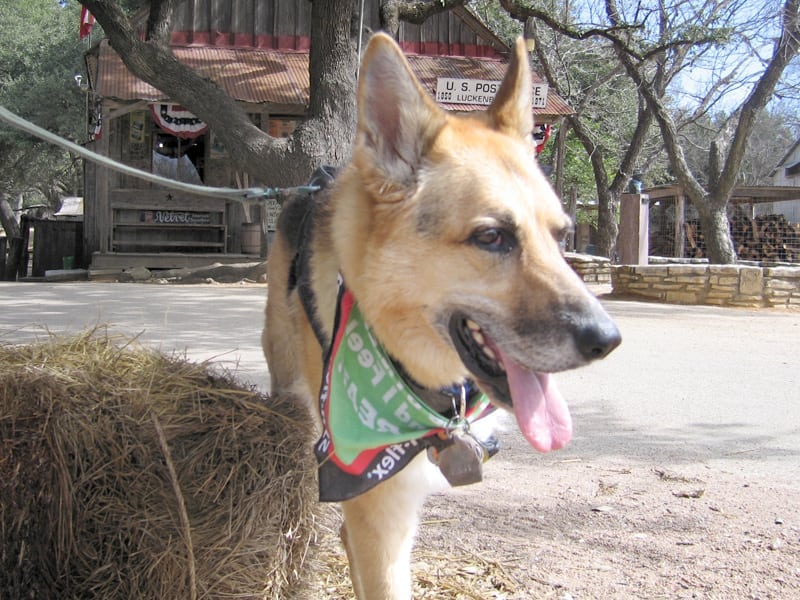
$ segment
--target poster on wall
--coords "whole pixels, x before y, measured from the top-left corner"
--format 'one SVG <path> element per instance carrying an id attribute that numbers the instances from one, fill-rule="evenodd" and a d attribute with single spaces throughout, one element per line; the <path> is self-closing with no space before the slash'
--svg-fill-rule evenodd
<path id="1" fill-rule="evenodd" d="M 145 140 L 145 116 L 147 114 L 143 111 L 137 111 L 130 114 L 129 121 L 129 142 L 132 144 L 142 144 Z"/>

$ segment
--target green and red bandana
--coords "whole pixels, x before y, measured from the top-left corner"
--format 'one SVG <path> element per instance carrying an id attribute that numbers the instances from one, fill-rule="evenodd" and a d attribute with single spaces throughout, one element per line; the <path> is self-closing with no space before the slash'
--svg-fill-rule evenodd
<path id="1" fill-rule="evenodd" d="M 351 293 L 343 285 L 340 290 L 334 338 L 326 360 L 320 396 L 320 406 L 324 430 L 315 450 L 319 465 L 320 500 L 334 502 L 353 498 L 400 471 L 418 453 L 431 446 L 442 446 L 448 443 L 447 428 L 452 419 L 434 411 L 414 393 L 372 333 Z M 465 416 L 470 423 L 494 410 L 486 395 L 476 391 L 468 400 Z"/>

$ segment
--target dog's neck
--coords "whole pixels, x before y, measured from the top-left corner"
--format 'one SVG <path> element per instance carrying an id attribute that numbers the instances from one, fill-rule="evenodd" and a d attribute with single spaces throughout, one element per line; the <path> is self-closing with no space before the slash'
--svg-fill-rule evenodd
<path id="1" fill-rule="evenodd" d="M 457 407 L 459 398 L 463 396 L 470 400 L 480 392 L 471 380 L 467 380 L 460 382 L 455 382 L 448 387 L 436 388 L 427 387 L 420 383 L 410 374 L 405 365 L 387 352 L 385 345 L 372 329 L 376 344 L 387 360 L 391 362 L 397 374 L 407 388 L 411 392 L 430 409 L 447 418 L 452 418 L 457 416 L 458 411 Z M 337 324 L 339 318 L 338 314 L 341 309 L 341 303 L 347 289 L 343 276 L 339 275 L 339 291 L 337 299 Z M 328 347 L 333 343 L 332 339 L 326 343 Z M 364 322 L 369 329 L 369 325 L 365 318 Z M 323 338 L 320 338 L 320 343 L 324 345 Z"/>
<path id="2" fill-rule="evenodd" d="M 376 334 L 376 342 L 394 366 L 398 374 L 408 388 L 423 402 L 432 410 L 448 418 L 456 415 L 454 399 L 461 395 L 461 388 L 465 386 L 466 396 L 471 397 L 474 387 L 470 382 L 459 382 L 445 388 L 430 388 L 423 385 L 414 378 L 400 361 L 386 352 L 386 346 Z M 340 286 L 345 286 L 344 281 L 340 277 Z M 341 296 L 337 301 L 341 301 Z"/>
<path id="3" fill-rule="evenodd" d="M 456 389 L 467 384 L 455 384 L 452 388 L 436 389 L 426 387 L 419 383 L 411 376 L 401 363 L 392 357 L 390 357 L 395 367 L 407 386 L 424 402 L 433 410 L 445 416 L 453 416 L 454 410 L 453 398 L 457 394 Z"/>
<path id="4" fill-rule="evenodd" d="M 445 461 L 444 476 L 453 481 L 466 459 L 471 469 L 475 456 L 474 447 L 484 447 L 468 434 L 470 424 L 493 411 L 488 398 L 469 380 L 457 384 L 450 389 L 434 390 L 418 384 L 389 354 L 370 328 L 353 295 L 341 285 L 332 335 L 333 341 L 326 353 L 323 381 L 320 390 L 320 408 L 324 431 L 314 450 L 320 463 L 320 498 L 324 501 L 342 501 L 362 493 L 401 469 L 421 451 L 435 447 L 442 449 L 456 445 L 455 440 L 467 438 L 475 443 L 462 443 L 470 452 L 457 452 L 455 461 Z"/>

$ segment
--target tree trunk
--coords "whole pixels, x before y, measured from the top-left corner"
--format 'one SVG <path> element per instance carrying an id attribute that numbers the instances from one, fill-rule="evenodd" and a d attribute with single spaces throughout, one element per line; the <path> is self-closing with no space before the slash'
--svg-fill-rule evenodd
<path id="1" fill-rule="evenodd" d="M 566 143 L 568 134 L 570 127 L 568 121 L 565 120 L 562 125 L 558 130 L 556 134 L 555 145 L 555 150 L 554 187 L 557 195 L 563 199 L 564 195 L 565 168 L 566 148 Z"/>
<path id="2" fill-rule="evenodd" d="M 578 195 L 577 188 L 573 186 L 570 190 L 567 206 L 567 212 L 574 226 L 572 230 L 568 235 L 566 239 L 565 248 L 568 251 L 576 251 L 577 249 L 577 212 L 577 207 Z"/>
<path id="3" fill-rule="evenodd" d="M 598 210 L 597 233 L 597 254 L 611 259 L 615 259 L 615 251 L 618 232 L 617 213 L 618 199 L 608 187 L 602 188 L 598 187 Z"/>
<path id="4" fill-rule="evenodd" d="M 352 0 L 329 1 L 312 3 L 311 43 L 309 77 L 311 82 L 308 118 L 301 125 L 294 141 L 297 147 L 293 157 L 296 162 L 304 162 L 309 176 L 318 166 L 327 165 L 339 166 L 349 161 L 356 122 L 356 80 L 359 60 L 357 49 L 359 36 L 358 5 Z"/>
<path id="5" fill-rule="evenodd" d="M 6 234 L 7 239 L 21 237 L 20 227 L 17 221 L 12 208 L 5 194 L 0 194 L 0 222 Z"/>
<path id="6" fill-rule="evenodd" d="M 5 231 L 8 245 L 7 250 L 7 257 L 0 257 L 5 260 L 5 266 L 2 274 L 4 280 L 15 281 L 18 268 L 22 254 L 22 237 L 20 227 L 16 220 L 13 210 L 5 195 L 0 193 L 0 223 Z"/>
<path id="7" fill-rule="evenodd" d="M 709 205 L 703 210 L 698 211 L 700 222 L 705 240 L 706 250 L 709 260 L 713 264 L 733 264 L 736 260 L 736 253 L 732 241 L 729 221 L 727 215 L 726 206 L 719 206 Z"/>
<path id="8" fill-rule="evenodd" d="M 582 144 L 591 162 L 597 193 L 598 202 L 597 241 L 596 245 L 598 255 L 613 259 L 618 231 L 617 216 L 617 196 L 610 187 L 606 171 L 604 154 L 603 149 L 593 141 L 593 136 L 580 115 L 572 115 L 567 118 L 571 127 Z"/>

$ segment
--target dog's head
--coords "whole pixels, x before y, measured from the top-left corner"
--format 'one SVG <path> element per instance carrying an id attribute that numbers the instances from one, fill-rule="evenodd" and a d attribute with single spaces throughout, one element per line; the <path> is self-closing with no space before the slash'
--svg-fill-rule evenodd
<path id="1" fill-rule="evenodd" d="M 514 411 L 522 433 L 541 452 L 563 446 L 571 437 L 571 419 L 565 403 L 549 374 L 582 365 L 609 354 L 620 342 L 619 332 L 607 314 L 564 260 L 558 243 L 572 226 L 537 163 L 533 141 L 532 84 L 523 42 L 517 43 L 507 74 L 492 105 L 483 113 L 458 116 L 442 111 L 417 82 L 402 54 L 390 37 L 380 34 L 374 37 L 365 52 L 358 94 L 359 118 L 353 161 L 338 180 L 332 231 L 343 275 L 377 337 L 414 380 L 429 387 L 440 387 L 472 377 L 496 405 Z"/>

